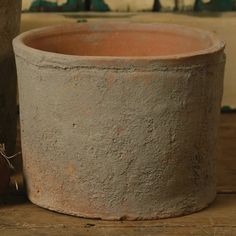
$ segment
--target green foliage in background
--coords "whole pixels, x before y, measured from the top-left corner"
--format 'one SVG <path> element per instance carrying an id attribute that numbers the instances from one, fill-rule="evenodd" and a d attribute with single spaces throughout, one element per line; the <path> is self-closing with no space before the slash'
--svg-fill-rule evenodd
<path id="1" fill-rule="evenodd" d="M 59 6 L 56 2 L 50 2 L 46 0 L 34 0 L 32 3 L 30 8 L 29 11 L 36 12 L 41 12 L 39 11 L 48 12 L 56 12 L 60 11 L 65 12 L 82 11 L 86 11 L 85 4 L 86 6 L 85 1 L 87 0 L 66 0 L 68 1 L 64 4 Z M 97 11 L 109 11 L 109 6 L 103 1 L 105 0 L 90 0 L 90 10 Z"/>
<path id="2" fill-rule="evenodd" d="M 55 11 L 53 10 L 57 8 L 57 3 L 47 2 L 49 1 L 43 0 L 35 0 L 37 1 L 33 1 L 33 3 L 32 3 L 30 8 L 29 11 Z"/>
<path id="3" fill-rule="evenodd" d="M 46 0 L 33 0 L 33 1 L 29 10 L 34 12 L 43 11 L 53 12 L 60 11 L 64 12 L 77 11 L 83 11 L 87 10 L 96 11 L 108 11 L 110 10 L 108 4 L 104 1 L 106 0 L 69 0 L 64 4 L 63 5 L 59 5 L 55 2 L 50 2 Z M 201 0 L 195 0 L 193 11 L 230 11 L 235 10 L 236 2 L 236 0 L 212 0 L 207 3 L 205 3 Z M 153 0 L 153 11 L 161 11 L 162 8 L 160 0 Z M 175 5 L 174 9 L 172 10 L 177 11 L 179 10 L 180 0 L 173 0 Z"/>
<path id="4" fill-rule="evenodd" d="M 196 11 L 200 11 L 204 10 L 211 11 L 230 11 L 235 10 L 235 6 L 236 2 L 235 0 L 212 0 L 208 3 L 206 3 L 204 4 L 201 0 L 197 0 L 195 1 L 194 10 Z"/>
<path id="5" fill-rule="evenodd" d="M 105 12 L 103 11 L 108 11 L 110 10 L 108 5 L 103 1 L 105 0 L 95 0 L 91 1 L 91 10 L 94 11 L 101 11 Z"/>

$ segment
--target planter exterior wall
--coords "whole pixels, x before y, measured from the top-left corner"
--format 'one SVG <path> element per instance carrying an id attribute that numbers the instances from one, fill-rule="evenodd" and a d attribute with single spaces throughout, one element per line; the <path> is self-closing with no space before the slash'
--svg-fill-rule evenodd
<path id="1" fill-rule="evenodd" d="M 1 0 L 0 3 L 0 61 L 0 119 L 0 143 L 5 143 L 6 148 L 8 153 L 12 153 L 14 150 L 16 135 L 16 118 L 17 114 L 16 107 L 16 72 L 14 55 L 12 47 L 12 40 L 19 32 L 20 19 L 21 1 L 9 0 Z"/>
<path id="2" fill-rule="evenodd" d="M 80 25 L 36 30 L 22 35 L 15 39 L 14 44 L 17 62 L 21 111 L 22 143 L 25 175 L 29 197 L 33 203 L 56 211 L 79 216 L 112 220 L 117 219 L 155 219 L 188 214 L 204 208 L 214 200 L 216 192 L 215 183 L 215 159 L 220 106 L 222 94 L 225 57 L 223 52 L 224 44 L 209 33 L 174 25 L 144 25 L 140 24 L 98 25 Z M 145 52 L 155 55 L 155 48 L 147 50 L 153 46 L 149 43 L 146 51 L 141 48 L 132 49 L 132 40 L 126 51 L 119 49 L 115 40 L 105 51 L 96 52 L 99 56 L 72 56 L 52 53 L 36 49 L 44 49 L 71 54 L 73 50 L 79 50 L 76 46 L 63 49 L 64 38 L 60 39 L 58 33 L 101 31 L 118 32 L 124 30 L 129 31 L 146 32 L 165 31 L 183 34 L 187 37 L 194 35 L 203 42 L 209 42 L 207 48 L 193 53 L 189 52 L 179 55 L 144 56 Z M 52 44 L 47 35 L 57 35 L 59 48 Z M 84 39 L 90 42 L 98 42 L 97 49 L 102 47 L 99 43 L 101 36 Z M 128 54 L 117 57 L 101 56 L 103 52 L 108 54 Z M 81 55 L 86 46 L 79 43 Z M 129 39 L 122 39 L 129 44 Z M 88 48 L 84 53 L 91 53 Z"/>

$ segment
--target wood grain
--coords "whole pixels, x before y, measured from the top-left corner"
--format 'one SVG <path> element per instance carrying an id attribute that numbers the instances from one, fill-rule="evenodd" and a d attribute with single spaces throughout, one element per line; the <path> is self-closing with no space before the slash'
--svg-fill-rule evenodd
<path id="1" fill-rule="evenodd" d="M 0 235 L 14 235 L 18 236 L 25 235 L 95 235 L 97 236 L 108 235 L 114 236 L 119 235 L 136 235 L 134 236 L 148 235 L 152 236 L 156 235 L 167 236 L 172 235 L 185 236 L 201 236 L 208 235 L 213 236 L 228 235 L 236 235 L 236 194 L 218 194 L 216 201 L 208 208 L 200 212 L 187 216 L 169 219 L 148 221 L 128 222 L 91 220 L 67 216 L 40 208 L 30 203 L 20 196 L 16 202 L 14 200 L 3 205 L 0 209 Z"/>

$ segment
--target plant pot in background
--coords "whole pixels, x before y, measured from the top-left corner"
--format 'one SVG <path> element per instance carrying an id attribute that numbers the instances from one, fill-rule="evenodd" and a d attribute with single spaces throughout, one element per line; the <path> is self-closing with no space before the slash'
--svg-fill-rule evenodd
<path id="1" fill-rule="evenodd" d="M 13 51 L 12 46 L 12 40 L 19 32 L 20 21 L 21 5 L 21 0 L 1 0 L 0 3 L 0 69 L 0 144 L 5 144 L 7 154 L 11 154 L 15 151 L 16 137 L 16 124 L 17 116 L 16 93 L 16 75 L 15 60 Z M 0 193 L 3 191 L 2 186 L 5 186 L 7 181 L 9 180 L 9 170 L 3 171 L 7 166 L 4 159 L 0 161 Z"/>
<path id="2" fill-rule="evenodd" d="M 124 24 L 86 24 L 58 26 L 29 31 L 14 39 L 14 46 L 17 62 L 19 85 L 24 170 L 29 197 L 32 202 L 40 206 L 57 211 L 78 216 L 114 220 L 155 219 L 183 215 L 198 211 L 212 202 L 216 195 L 215 180 L 215 163 L 218 123 L 222 93 L 225 58 L 223 51 L 224 43 L 211 33 L 195 29 L 175 25 L 155 24 L 151 25 L 139 24 Z"/>

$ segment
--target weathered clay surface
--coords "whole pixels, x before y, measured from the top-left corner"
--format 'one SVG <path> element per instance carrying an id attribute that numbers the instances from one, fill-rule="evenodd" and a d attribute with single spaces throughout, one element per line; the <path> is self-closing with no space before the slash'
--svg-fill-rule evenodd
<path id="1" fill-rule="evenodd" d="M 8 153 L 12 154 L 14 150 L 16 135 L 16 114 L 17 116 L 16 107 L 16 75 L 15 62 L 14 55 L 12 47 L 12 39 L 19 33 L 20 18 L 21 0 L 1 0 L 0 3 L 0 61 L 0 143 L 5 143 L 6 148 Z"/>
<path id="2" fill-rule="evenodd" d="M 21 110 L 21 118 L 24 171 L 27 184 L 29 198 L 36 204 L 56 211 L 79 216 L 111 220 L 124 219 L 130 220 L 141 219 L 155 219 L 188 214 L 202 209 L 214 200 L 216 191 L 215 186 L 215 158 L 220 105 L 223 87 L 224 58 L 223 49 L 225 44 L 209 33 L 173 25 L 144 25 L 140 24 L 96 25 L 83 24 L 79 25 L 49 28 L 26 33 L 15 39 L 14 44 L 17 61 Z M 70 55 L 71 51 L 64 48 L 63 35 L 77 32 L 77 39 L 80 32 L 88 32 L 85 41 L 95 43 L 92 33 L 104 31 L 113 33 L 122 31 L 139 32 L 141 38 L 145 32 L 160 35 L 169 33 L 188 37 L 185 54 L 177 53 L 178 46 L 169 39 L 162 41 L 162 53 L 158 54 L 158 48 L 150 57 L 144 54 L 151 44 L 143 44 L 143 48 L 136 48 L 135 54 L 131 43 L 126 45 L 126 50 L 117 51 L 115 47 L 119 44 L 116 40 L 106 51 L 107 55 L 87 56 L 85 50 L 80 48 L 80 44 L 75 46 L 78 56 L 64 55 L 52 52 L 63 52 Z M 191 46 L 193 36 L 198 40 L 205 39 L 206 44 L 202 43 L 200 47 Z M 57 35 L 58 40 L 50 41 L 49 35 Z M 99 39 L 98 46 L 102 45 L 102 34 Z M 168 51 L 171 42 L 174 51 Z M 92 52 L 87 44 L 88 55 Z M 25 45 L 41 49 L 37 50 Z M 82 49 L 83 57 L 79 54 Z M 126 39 L 121 37 L 121 41 Z"/>

